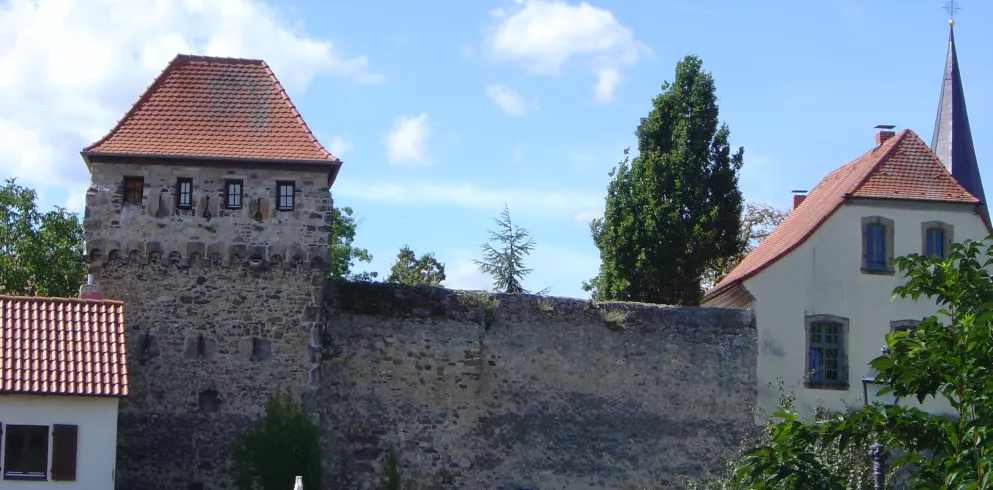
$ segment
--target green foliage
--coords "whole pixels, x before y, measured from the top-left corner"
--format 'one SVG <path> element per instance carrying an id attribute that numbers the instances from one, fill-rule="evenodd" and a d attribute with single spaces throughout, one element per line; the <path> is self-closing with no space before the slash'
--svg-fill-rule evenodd
<path id="1" fill-rule="evenodd" d="M 722 256 L 715 259 L 708 265 L 702 279 L 702 289 L 706 290 L 714 286 L 736 266 L 746 256 L 790 214 L 789 210 L 776 208 L 767 204 L 759 203 L 746 203 L 741 221 L 742 225 L 740 235 L 745 245 L 741 253 L 736 255 Z"/>
<path id="2" fill-rule="evenodd" d="M 251 429 L 238 440 L 234 451 L 236 484 L 240 490 L 284 490 L 293 488 L 296 475 L 302 475 L 305 488 L 322 488 L 321 452 L 318 429 L 309 416 L 294 402 L 289 394 L 282 395 L 278 390 L 267 402 L 265 414 Z"/>
<path id="3" fill-rule="evenodd" d="M 951 417 L 932 415 L 913 407 L 875 403 L 870 406 L 825 420 L 800 422 L 794 413 L 784 410 L 776 414 L 777 422 L 770 427 L 771 441 L 747 453 L 739 463 L 738 481 L 752 488 L 778 488 L 795 483 L 827 482 L 839 489 L 840 480 L 825 469 L 825 462 L 816 457 L 816 448 L 831 444 L 844 448 L 860 442 L 879 440 L 886 450 L 899 450 L 893 466 L 906 470 L 910 489 L 938 488 L 973 489 L 993 487 L 993 440 L 988 436 L 993 428 L 993 377 L 989 374 L 993 361 L 993 281 L 985 268 L 993 264 L 993 246 L 969 240 L 961 244 L 954 244 L 945 259 L 914 254 L 896 259 L 896 263 L 906 276 L 906 282 L 894 290 L 894 298 L 931 299 L 939 306 L 939 313 L 927 318 L 913 330 L 887 333 L 884 353 L 869 363 L 878 372 L 874 382 L 885 385 L 878 395 L 893 394 L 897 399 L 913 397 L 920 401 L 933 397 L 947 400 L 957 413 Z"/>
<path id="4" fill-rule="evenodd" d="M 387 452 L 387 459 L 386 464 L 384 467 L 384 474 L 386 481 L 386 490 L 401 490 L 402 476 L 401 472 L 394 449 L 390 448 Z"/>
<path id="5" fill-rule="evenodd" d="M 425 254 L 418 259 L 415 254 L 408 246 L 404 244 L 397 256 L 397 260 L 392 266 L 387 282 L 409 285 L 422 285 L 437 286 L 446 279 L 445 268 L 443 264 L 436 260 L 433 254 Z"/>
<path id="6" fill-rule="evenodd" d="M 86 267 L 83 261 L 83 231 L 77 215 L 60 208 L 44 213 L 38 212 L 35 201 L 37 196 L 35 191 L 16 184 L 16 179 L 8 179 L 0 189 L 0 293 L 14 295 L 65 297 L 75 297 L 86 275 Z"/>
<path id="7" fill-rule="evenodd" d="M 766 487 L 752 486 L 751 480 L 743 486 L 738 480 L 739 464 L 735 458 L 752 449 L 769 447 L 780 437 L 790 437 L 789 431 L 797 428 L 793 426 L 777 431 L 778 426 L 769 426 L 758 435 L 747 438 L 714 477 L 688 482 L 684 487 L 689 490 L 737 490 L 745 488 L 767 488 L 790 489 L 823 488 L 873 489 L 872 472 L 872 462 L 867 456 L 870 444 L 866 441 L 855 441 L 843 448 L 836 443 L 811 446 L 809 454 L 798 460 L 789 460 L 790 453 L 776 454 L 779 471 L 774 478 L 780 478 Z M 791 414 L 795 399 L 793 393 L 786 393 L 780 380 L 779 385 L 781 411 Z M 837 415 L 817 406 L 812 417 L 814 421 L 826 421 Z M 771 389 L 777 387 L 770 382 Z"/>
<path id="8" fill-rule="evenodd" d="M 741 234 L 742 201 L 737 174 L 743 163 L 743 148 L 731 154 L 728 126 L 719 124 L 714 80 L 709 73 L 702 71 L 702 61 L 694 56 L 688 56 L 677 64 L 674 83 L 663 83 L 662 93 L 653 100 L 653 108 L 637 129 L 639 155 L 630 160 L 626 149 L 624 159 L 610 173 L 604 216 L 591 222 L 592 239 L 601 253 L 600 273 L 583 287 L 597 300 L 616 300 L 695 305 L 702 299 L 701 280 L 708 266 L 719 258 L 739 256 L 744 246 Z"/>
<path id="9" fill-rule="evenodd" d="M 481 271 L 492 276 L 494 280 L 494 290 L 510 294 L 527 294 L 528 291 L 524 289 L 521 282 L 526 275 L 531 273 L 532 269 L 524 267 L 523 258 L 531 253 L 536 245 L 527 230 L 512 223 L 508 208 L 505 204 L 500 219 L 494 219 L 498 226 L 498 231 L 490 231 L 490 242 L 497 242 L 499 249 L 488 243 L 482 245 L 484 255 L 482 260 L 475 260 Z"/>
<path id="10" fill-rule="evenodd" d="M 330 276 L 336 278 L 344 278 L 357 281 L 371 281 L 379 275 L 375 272 L 364 272 L 357 274 L 351 274 L 355 261 L 368 263 L 372 261 L 372 255 L 365 249 L 352 246 L 357 228 L 357 224 L 353 216 L 353 211 L 351 207 L 332 208 L 331 235 L 331 253 Z"/>

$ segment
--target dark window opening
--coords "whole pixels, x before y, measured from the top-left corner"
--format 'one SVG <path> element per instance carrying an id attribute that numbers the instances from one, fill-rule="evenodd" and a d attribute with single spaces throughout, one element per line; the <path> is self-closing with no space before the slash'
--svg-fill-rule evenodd
<path id="1" fill-rule="evenodd" d="M 288 211 L 294 209 L 294 202 L 295 184 L 292 182 L 287 182 L 277 182 L 277 209 L 281 211 Z"/>
<path id="2" fill-rule="evenodd" d="M 4 468 L 4 479 L 28 479 L 43 480 L 47 479 L 48 453 L 48 426 L 8 425 L 6 429 Z"/>
<path id="3" fill-rule="evenodd" d="M 885 226 L 878 223 L 871 223 L 866 225 L 865 236 L 865 268 L 872 270 L 886 270 L 885 237 Z"/>
<path id="4" fill-rule="evenodd" d="M 144 186 L 143 177 L 125 177 L 123 185 L 123 196 L 122 196 L 124 204 L 140 205 L 142 203 Z"/>
<path id="5" fill-rule="evenodd" d="M 186 178 L 181 178 L 177 180 L 177 208 L 182 209 L 192 209 L 192 186 L 193 184 L 192 179 Z"/>
<path id="6" fill-rule="evenodd" d="M 809 378 L 810 382 L 832 384 L 842 382 L 840 363 L 841 347 L 841 323 L 820 321 L 810 323 L 809 356 Z"/>
<path id="7" fill-rule="evenodd" d="M 925 241 L 926 239 L 925 252 L 925 256 L 936 256 L 940 259 L 945 258 L 945 234 L 943 229 L 939 228 L 928 228 L 925 233 Z"/>
<path id="8" fill-rule="evenodd" d="M 242 207 L 243 185 L 243 180 L 225 180 L 225 205 L 227 209 L 239 209 Z"/>
<path id="9" fill-rule="evenodd" d="M 199 334 L 198 337 L 196 347 L 196 357 L 203 359 L 206 355 L 206 342 L 203 334 Z"/>

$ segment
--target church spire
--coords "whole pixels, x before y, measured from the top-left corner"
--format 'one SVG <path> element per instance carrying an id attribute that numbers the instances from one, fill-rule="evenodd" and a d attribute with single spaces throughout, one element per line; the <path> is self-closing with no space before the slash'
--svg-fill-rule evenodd
<path id="1" fill-rule="evenodd" d="M 957 57 L 954 35 L 954 21 L 950 21 L 949 43 L 938 109 L 931 146 L 932 150 L 951 173 L 965 189 L 982 201 L 981 211 L 985 220 L 989 223 L 989 214 L 968 118 L 964 93 Z"/>

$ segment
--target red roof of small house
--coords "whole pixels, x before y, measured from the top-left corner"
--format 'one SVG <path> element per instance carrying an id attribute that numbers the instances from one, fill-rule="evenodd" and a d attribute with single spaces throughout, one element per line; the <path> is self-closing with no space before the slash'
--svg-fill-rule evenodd
<path id="1" fill-rule="evenodd" d="M 828 174 L 809 194 L 796 209 L 725 277 L 705 295 L 709 300 L 732 285 L 744 281 L 772 264 L 802 244 L 851 197 L 866 198 L 979 204 L 980 200 L 965 190 L 947 170 L 937 157 L 913 131 L 907 128 L 848 164 Z"/>
<path id="2" fill-rule="evenodd" d="M 0 296 L 0 393 L 55 395 L 104 396 L 122 397 L 128 395 L 128 384 L 123 303 L 119 301 L 5 296 Z"/>
<path id="3" fill-rule="evenodd" d="M 183 55 L 177 55 L 108 134 L 82 151 L 84 155 L 179 157 L 195 157 L 305 162 L 336 164 L 340 161 L 322 146 L 314 136 L 268 65 L 261 60 Z"/>

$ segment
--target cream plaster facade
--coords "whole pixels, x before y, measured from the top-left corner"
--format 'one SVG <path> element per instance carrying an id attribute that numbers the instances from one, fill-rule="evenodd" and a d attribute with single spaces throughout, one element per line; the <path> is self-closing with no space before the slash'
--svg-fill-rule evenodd
<path id="1" fill-rule="evenodd" d="M 27 481 L 0 479 L 0 489 L 27 489 L 38 490 L 61 489 L 114 489 L 117 436 L 118 398 L 107 397 L 0 394 L 0 422 L 3 426 L 5 436 L 9 425 L 40 425 L 69 424 L 78 426 L 77 439 L 76 481 L 51 481 L 51 468 L 52 455 L 51 432 L 49 432 L 48 457 L 49 470 L 46 481 L 31 480 Z M 0 450 L 7 455 L 6 438 L 4 436 Z"/>
<path id="2" fill-rule="evenodd" d="M 833 410 L 864 406 L 862 377 L 869 371 L 868 362 L 879 355 L 892 322 L 920 320 L 937 312 L 935 304 L 924 299 L 917 301 L 896 299 L 891 302 L 892 291 L 905 280 L 899 271 L 892 274 L 868 273 L 862 271 L 862 225 L 865 218 L 881 217 L 892 221 L 893 257 L 923 252 L 922 224 L 937 221 L 951 226 L 952 241 L 983 240 L 989 233 L 974 205 L 883 200 L 852 199 L 835 213 L 801 245 L 743 283 L 755 299 L 748 307 L 755 311 L 759 342 L 758 377 L 759 423 L 778 406 L 781 393 L 775 385 L 781 379 L 786 392 L 795 393 L 797 410 L 805 415 L 818 405 Z M 804 383 L 808 348 L 806 327 L 808 318 L 817 315 L 836 317 L 847 329 L 847 335 L 842 334 L 843 360 L 847 361 L 847 389 L 807 388 Z M 926 399 L 923 408 L 933 413 L 946 413 L 951 409 L 944 400 Z M 918 405 L 915 400 L 900 400 L 901 404 Z M 869 397 L 875 391 L 869 386 Z"/>

